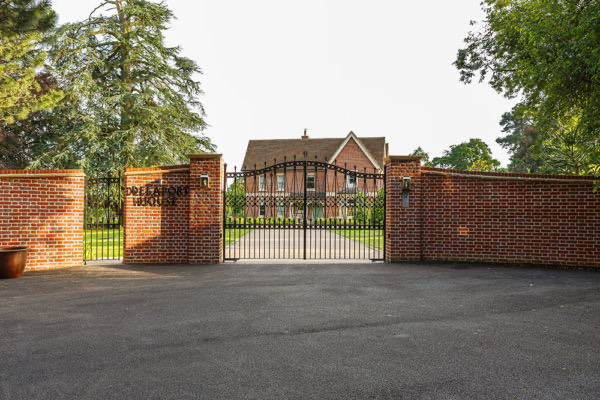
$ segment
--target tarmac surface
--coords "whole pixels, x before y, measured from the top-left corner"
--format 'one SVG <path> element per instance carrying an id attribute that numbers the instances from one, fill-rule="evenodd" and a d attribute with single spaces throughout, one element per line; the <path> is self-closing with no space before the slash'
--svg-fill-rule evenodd
<path id="1" fill-rule="evenodd" d="M 600 272 L 476 265 L 289 263 L 253 264 L 229 263 L 209 266 L 135 265 L 108 264 L 45 272 L 28 272 L 18 279 L 0 281 L 0 399 L 462 399 L 594 399 L 600 394 Z"/>

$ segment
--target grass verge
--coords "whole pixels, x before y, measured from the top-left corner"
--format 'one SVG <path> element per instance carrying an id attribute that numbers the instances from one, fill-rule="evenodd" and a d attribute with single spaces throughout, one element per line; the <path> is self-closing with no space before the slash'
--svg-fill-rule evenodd
<path id="1" fill-rule="evenodd" d="M 378 249 L 383 250 L 384 244 L 384 237 L 383 230 L 368 230 L 346 229 L 328 229 L 331 231 L 339 235 L 359 242 Z"/>
<path id="2" fill-rule="evenodd" d="M 85 231 L 85 244 L 86 260 L 92 260 L 118 258 L 123 257 L 123 238 L 124 240 L 123 227 L 119 230 L 89 230 Z M 253 229 L 228 229 L 224 231 L 225 239 L 225 246 L 236 240 L 249 233 Z"/>
<path id="3" fill-rule="evenodd" d="M 225 229 L 224 233 L 225 241 L 225 246 L 226 246 L 247 234 L 253 230 L 254 229 L 247 229 L 238 228 L 234 229 Z"/>

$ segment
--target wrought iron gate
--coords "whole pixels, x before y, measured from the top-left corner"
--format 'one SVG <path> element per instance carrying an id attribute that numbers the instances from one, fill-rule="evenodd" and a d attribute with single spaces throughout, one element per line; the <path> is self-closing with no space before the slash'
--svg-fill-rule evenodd
<path id="1" fill-rule="evenodd" d="M 313 160 L 297 160 L 280 162 L 275 161 L 273 165 L 239 171 L 227 172 L 224 187 L 224 232 L 223 236 L 224 256 L 225 260 L 281 258 L 314 259 L 360 259 L 383 260 L 385 255 L 385 201 L 385 175 L 376 169 L 370 171 Z"/>
<path id="2" fill-rule="evenodd" d="M 85 188 L 84 231 L 84 261 L 97 260 L 120 259 L 122 255 L 123 237 L 123 180 L 120 175 L 86 179 Z"/>

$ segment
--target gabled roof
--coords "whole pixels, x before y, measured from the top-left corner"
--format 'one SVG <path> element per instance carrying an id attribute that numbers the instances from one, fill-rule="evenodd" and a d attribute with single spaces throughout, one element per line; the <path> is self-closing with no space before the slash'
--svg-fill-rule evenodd
<path id="1" fill-rule="evenodd" d="M 320 138 L 298 139 L 283 139 L 249 140 L 242 169 L 253 169 L 255 165 L 259 168 L 264 166 L 265 161 L 267 165 L 272 165 L 275 159 L 279 162 L 283 162 L 285 156 L 288 161 L 293 160 L 295 155 L 298 160 L 303 160 L 305 151 L 307 154 L 307 159 L 312 160 L 316 159 L 323 162 L 331 162 L 335 161 L 333 157 L 338 154 L 350 138 L 356 138 L 357 143 L 377 167 L 382 167 L 385 154 L 385 137 L 356 137 L 355 133 L 350 132 L 345 138 Z"/>
<path id="2" fill-rule="evenodd" d="M 384 163 L 377 162 L 370 153 L 370 152 L 357 136 L 351 131 L 342 143 L 328 161 L 329 164 L 334 163 L 336 159 L 346 145 L 350 140 L 354 140 L 373 165 L 378 169 L 381 169 L 381 165 Z"/>

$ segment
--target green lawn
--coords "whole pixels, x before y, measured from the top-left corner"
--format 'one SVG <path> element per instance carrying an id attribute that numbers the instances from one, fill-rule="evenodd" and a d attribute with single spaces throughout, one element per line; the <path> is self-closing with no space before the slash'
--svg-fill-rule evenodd
<path id="1" fill-rule="evenodd" d="M 226 246 L 238 239 L 242 237 L 254 229 L 247 229 L 249 228 L 244 229 L 240 228 L 238 229 L 225 229 L 224 233 L 225 237 L 225 244 Z"/>
<path id="2" fill-rule="evenodd" d="M 90 260 L 106 258 L 118 258 L 123 256 L 123 228 L 119 229 L 105 230 L 85 230 L 85 245 L 86 259 Z"/>
<path id="3" fill-rule="evenodd" d="M 114 258 L 118 258 L 123 256 L 123 227 L 119 230 L 87 230 L 85 233 L 85 248 L 87 260 Z M 225 230 L 225 246 L 250 232 L 253 229 L 233 229 L 229 230 Z"/>
<path id="4" fill-rule="evenodd" d="M 383 250 L 384 244 L 384 237 L 383 230 L 367 230 L 345 229 L 329 229 L 333 232 L 342 236 L 365 244 L 378 249 Z"/>

